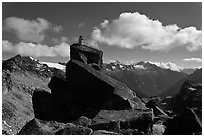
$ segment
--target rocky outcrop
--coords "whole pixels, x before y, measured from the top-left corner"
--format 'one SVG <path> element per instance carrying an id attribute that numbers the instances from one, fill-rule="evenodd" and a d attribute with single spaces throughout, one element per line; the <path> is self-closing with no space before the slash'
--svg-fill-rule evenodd
<path id="1" fill-rule="evenodd" d="M 28 72 L 32 74 L 38 75 L 40 77 L 51 77 L 51 73 L 52 74 L 48 66 L 44 64 L 41 64 L 37 61 L 39 60 L 34 60 L 30 57 L 26 56 L 23 57 L 19 55 L 18 55 L 14 57 L 9 59 L 2 62 L 2 70 L 7 70 L 11 72 L 16 72 L 21 73 Z"/>
<path id="2" fill-rule="evenodd" d="M 72 122 L 73 124 L 82 126 L 87 127 L 92 124 L 92 120 L 84 116 L 81 117 L 75 121 Z"/>
<path id="3" fill-rule="evenodd" d="M 89 47 L 85 45 L 80 45 L 77 43 L 75 43 L 70 46 L 70 56 L 71 60 L 77 60 L 82 62 L 86 64 L 93 64 L 97 65 L 101 68 L 102 68 L 103 60 L 102 61 L 103 52 L 99 50 L 95 49 L 91 47 Z"/>
<path id="4" fill-rule="evenodd" d="M 2 62 L 2 132 L 5 134 L 17 134 L 17 133 L 26 123 L 32 119 L 33 119 L 34 115 L 32 104 L 32 95 L 34 91 L 35 88 L 38 88 L 46 90 L 50 93 L 50 91 L 47 85 L 49 83 L 49 79 L 51 75 L 50 69 L 45 65 L 39 66 L 38 61 L 33 60 L 29 57 L 23 57 L 18 55 L 10 59 L 3 61 Z"/>
<path id="5" fill-rule="evenodd" d="M 165 130 L 164 134 L 169 135 L 189 135 L 198 134 L 202 134 L 202 127 L 201 122 L 193 110 L 193 109 L 188 108 L 184 108 L 182 112 L 173 118 L 172 119 L 168 119 L 164 124 L 166 126 L 166 130 Z"/>
<path id="6" fill-rule="evenodd" d="M 162 109 L 157 106 L 154 100 L 149 100 L 146 104 L 145 106 L 149 108 L 152 108 L 153 110 L 154 116 L 156 117 L 161 115 L 168 116 Z"/>
<path id="7" fill-rule="evenodd" d="M 135 95 L 133 91 L 128 88 L 127 87 L 127 86 L 121 83 L 101 72 L 94 69 L 88 65 L 80 62 L 76 60 L 72 60 L 67 63 L 66 68 L 67 81 L 70 86 L 81 96 L 83 96 L 87 98 L 86 103 L 91 103 L 87 105 L 90 105 L 95 108 L 104 107 L 104 109 L 111 109 L 115 110 L 126 109 L 134 108 L 139 109 L 145 109 L 144 103 L 142 103 L 140 99 Z"/>
<path id="8" fill-rule="evenodd" d="M 165 109 L 168 110 L 172 110 L 176 113 L 181 113 L 183 110 L 184 109 L 188 107 L 194 109 L 194 110 L 196 114 L 201 120 L 202 118 L 202 85 L 199 83 L 198 83 L 191 81 L 185 81 L 182 86 L 179 93 L 170 100 L 170 101 L 167 105 Z"/>
<path id="9" fill-rule="evenodd" d="M 121 130 L 136 129 L 138 130 L 146 133 L 151 130 L 153 122 L 153 113 L 151 109 L 145 111 L 143 110 L 121 110 L 117 111 L 111 110 L 103 110 L 99 112 L 97 116 L 93 118 L 92 123 L 93 124 L 88 127 L 92 128 L 95 132 L 95 130 L 105 130 L 117 132 L 120 132 Z"/>
<path id="10" fill-rule="evenodd" d="M 113 110 L 136 109 L 146 109 L 145 104 L 136 96 L 132 90 L 131 90 L 125 85 L 113 79 L 96 68 L 93 64 L 100 64 L 102 59 L 102 55 L 101 51 L 87 47 L 82 46 L 72 45 L 71 51 L 71 55 L 74 54 L 70 61 L 66 64 L 66 79 L 61 76 L 53 76 L 50 81 L 48 85 L 51 90 L 51 94 L 44 91 L 35 91 L 32 98 L 35 117 L 42 120 L 53 120 L 65 123 L 70 122 L 76 120 L 81 116 L 85 116 L 89 118 L 93 118 L 101 109 Z M 76 58 L 76 54 L 82 54 L 82 52 L 87 59 L 91 59 L 97 57 L 99 58 L 86 62 L 81 61 L 77 56 Z M 79 60 L 73 60 L 77 58 Z"/>
<path id="11" fill-rule="evenodd" d="M 32 98 L 33 104 L 34 113 L 36 118 L 43 120 L 51 121 L 52 120 L 65 123 L 70 122 L 76 120 L 80 117 L 82 116 L 93 117 L 97 114 L 97 111 L 92 109 L 87 108 L 82 104 L 78 103 L 79 101 L 80 100 L 76 95 L 74 96 L 67 96 L 68 101 L 63 98 L 60 98 L 54 94 L 49 93 L 45 91 L 35 91 Z M 74 102 L 76 99 L 79 99 L 79 100 L 78 100 Z"/>
<path id="12" fill-rule="evenodd" d="M 32 100 L 35 117 L 40 120 L 35 119 L 27 124 L 19 134 L 124 134 L 139 134 L 146 133 L 151 130 L 153 119 L 152 110 L 147 109 L 144 102 L 131 90 L 125 85 L 110 77 L 101 71 L 102 65 L 102 56 L 103 52 L 83 45 L 73 44 L 70 49 L 71 59 L 66 65 L 66 77 L 63 77 L 61 72 L 51 78 L 50 82 L 48 85 L 51 91 L 51 93 L 44 90 L 36 89 L 33 94 Z M 28 130 L 30 126 L 34 127 L 32 132 Z M 55 123 L 48 123 L 55 120 Z M 65 124 L 58 124 L 59 122 Z"/>
<path id="13" fill-rule="evenodd" d="M 84 127 L 80 126 L 77 126 L 71 123 L 66 123 L 66 124 L 53 121 L 45 121 L 34 118 L 23 127 L 18 134 L 21 135 L 88 135 L 92 133 L 93 131 L 89 128 Z"/>

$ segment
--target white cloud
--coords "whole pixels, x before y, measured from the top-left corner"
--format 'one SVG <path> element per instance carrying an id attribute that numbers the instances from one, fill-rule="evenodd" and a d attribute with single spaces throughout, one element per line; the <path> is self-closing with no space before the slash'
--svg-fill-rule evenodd
<path id="1" fill-rule="evenodd" d="M 11 32 L 13 32 L 16 36 L 19 39 L 26 42 L 33 42 L 38 43 L 43 41 L 46 35 L 45 36 L 45 31 L 48 30 L 53 30 L 54 32 L 58 32 L 63 29 L 62 28 L 61 26 L 54 25 L 50 23 L 46 20 L 42 18 L 38 18 L 35 20 L 31 20 L 15 17 L 9 17 L 5 19 L 4 24 L 4 30 Z"/>
<path id="2" fill-rule="evenodd" d="M 96 41 L 90 39 L 90 40 L 85 41 L 85 45 L 87 43 L 88 46 L 95 48 L 100 50 L 100 49 Z"/>
<path id="3" fill-rule="evenodd" d="M 70 46 L 66 43 L 62 43 L 53 47 L 50 47 L 46 45 L 40 44 L 36 44 L 30 43 L 20 42 L 16 44 L 14 44 L 6 40 L 3 40 L 2 43 L 2 52 L 8 52 L 22 55 L 27 56 L 38 57 L 43 56 L 47 56 L 51 57 L 60 56 L 65 57 L 69 56 L 70 52 Z"/>
<path id="4" fill-rule="evenodd" d="M 150 64 L 154 64 L 159 67 L 172 70 L 175 71 L 180 71 L 181 67 L 177 66 L 175 63 L 169 62 L 163 63 L 165 62 L 158 62 L 146 61 L 150 63 Z"/>
<path id="5" fill-rule="evenodd" d="M 146 15 L 143 15 L 137 12 L 133 13 L 124 13 L 120 14 L 119 18 L 111 21 L 106 20 L 101 23 L 99 27 L 95 27 L 92 33 L 92 39 L 99 43 L 105 43 L 111 46 L 117 46 L 123 48 L 127 48 L 131 49 L 137 47 L 141 47 L 145 49 L 148 49 L 152 51 L 159 50 L 169 50 L 178 47 L 184 46 L 190 51 L 194 51 L 200 49 L 202 44 L 202 31 L 198 30 L 194 27 L 189 27 L 182 29 L 175 25 L 171 25 L 163 26 L 161 22 L 157 20 L 153 20 L 149 19 Z"/>
<path id="6" fill-rule="evenodd" d="M 198 62 L 202 62 L 202 59 L 200 58 L 184 58 L 186 59 L 182 59 L 182 61 L 189 61 Z"/>

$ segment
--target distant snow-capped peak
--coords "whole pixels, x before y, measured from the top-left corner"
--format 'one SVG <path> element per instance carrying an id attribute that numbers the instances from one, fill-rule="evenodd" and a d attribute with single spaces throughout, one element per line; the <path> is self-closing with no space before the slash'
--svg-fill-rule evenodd
<path id="1" fill-rule="evenodd" d="M 119 68 L 125 68 L 125 66 L 130 66 L 127 68 L 141 69 L 145 69 L 147 68 L 143 65 L 147 63 L 154 65 L 156 65 L 158 67 L 165 69 L 169 69 L 173 71 L 177 71 L 180 72 L 183 68 L 180 67 L 175 64 L 176 63 L 169 62 L 163 63 L 165 62 L 160 62 L 144 61 L 143 63 L 141 62 L 130 64 L 126 65 L 128 64 L 121 63 L 120 61 L 113 61 L 115 62 L 110 62 L 114 64 L 115 65 L 111 67 L 114 69 L 117 67 L 115 66 L 119 66 Z"/>
<path id="2" fill-rule="evenodd" d="M 52 68 L 56 68 L 61 70 L 65 70 L 66 66 L 65 65 L 57 64 L 59 63 L 46 62 L 41 62 L 39 63 L 48 65 L 48 67 Z"/>
<path id="3" fill-rule="evenodd" d="M 171 71 L 176 71 L 180 72 L 181 69 L 183 69 L 175 64 L 176 63 L 169 62 L 163 63 L 165 62 L 155 62 L 149 61 L 145 61 L 146 64 L 147 62 L 151 64 L 153 64 L 161 68 L 168 69 L 173 70 Z"/>
<path id="4" fill-rule="evenodd" d="M 29 57 L 30 59 L 34 61 L 38 61 L 38 60 L 30 56 Z"/>
<path id="5" fill-rule="evenodd" d="M 34 61 L 38 62 L 38 66 L 39 68 L 42 64 L 46 64 L 48 67 L 52 68 L 55 68 L 65 71 L 66 66 L 64 65 L 58 64 L 60 63 L 46 62 L 42 62 L 34 58 L 29 56 L 30 59 Z"/>
<path id="6" fill-rule="evenodd" d="M 143 67 L 145 66 L 141 65 L 133 65 L 134 68 L 143 69 L 147 69 Z"/>

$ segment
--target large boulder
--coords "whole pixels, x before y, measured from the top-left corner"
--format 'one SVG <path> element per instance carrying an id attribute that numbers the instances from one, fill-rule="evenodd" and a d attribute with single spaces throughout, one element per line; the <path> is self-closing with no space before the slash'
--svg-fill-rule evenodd
<path id="1" fill-rule="evenodd" d="M 121 110 L 117 111 L 113 110 L 102 110 L 96 115 L 93 120 L 92 125 L 88 126 L 91 128 L 95 131 L 96 130 L 105 130 L 117 132 L 120 132 L 121 130 L 136 129 L 143 132 L 147 132 L 150 130 L 151 130 L 153 122 L 153 114 L 152 109 L 147 109 L 149 110 Z"/>
<path id="2" fill-rule="evenodd" d="M 93 117 L 98 113 L 96 110 L 87 108 L 86 105 L 87 104 L 80 103 L 80 97 L 75 96 L 77 95 L 69 94 L 71 95 L 64 98 L 61 98 L 57 95 L 59 94 L 52 94 L 45 91 L 41 91 L 35 90 L 33 94 L 32 100 L 33 104 L 34 113 L 36 118 L 43 120 L 49 121 L 53 120 L 55 121 L 64 123 L 71 122 L 78 119 L 78 118 L 82 116 Z M 67 100 L 64 99 L 68 98 L 67 99 Z M 79 101 L 78 99 L 79 97 Z"/>
<path id="3" fill-rule="evenodd" d="M 71 123 L 65 123 L 67 124 L 57 122 L 55 121 L 47 121 L 39 120 L 35 118 L 34 118 L 23 127 L 18 134 L 21 135 L 88 135 L 92 133 L 93 131 L 89 128 L 84 127 L 80 126 L 77 126 Z"/>
<path id="4" fill-rule="evenodd" d="M 77 43 L 75 43 L 70 46 L 70 56 L 71 60 L 77 60 L 87 64 L 93 64 L 93 63 L 98 65 L 101 69 L 102 68 L 103 60 L 102 61 L 103 52 L 99 50 L 95 49 L 91 47 L 89 47 L 85 45 L 80 45 Z"/>
<path id="5" fill-rule="evenodd" d="M 146 109 L 145 105 L 135 94 L 132 90 L 131 90 L 125 85 L 121 83 L 110 77 L 102 72 L 96 70 L 90 66 L 79 61 L 75 60 L 71 60 L 67 63 L 66 68 L 66 72 L 67 82 L 75 91 L 75 93 L 86 98 L 86 102 L 89 107 L 97 108 L 110 109 L 116 110 L 127 109 Z"/>

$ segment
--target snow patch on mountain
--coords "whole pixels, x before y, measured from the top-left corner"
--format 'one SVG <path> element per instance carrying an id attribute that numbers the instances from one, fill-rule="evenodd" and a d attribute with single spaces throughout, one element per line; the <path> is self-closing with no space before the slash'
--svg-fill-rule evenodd
<path id="1" fill-rule="evenodd" d="M 145 66 L 141 65 L 134 65 L 134 68 L 141 69 L 147 69 L 143 67 Z"/>
<path id="2" fill-rule="evenodd" d="M 57 64 L 59 63 L 46 62 L 41 62 L 39 63 L 48 65 L 48 67 L 52 68 L 56 68 L 61 70 L 65 70 L 66 66 L 65 65 Z"/>
<path id="3" fill-rule="evenodd" d="M 111 67 L 114 69 L 116 69 L 116 67 L 114 66 Z"/>

